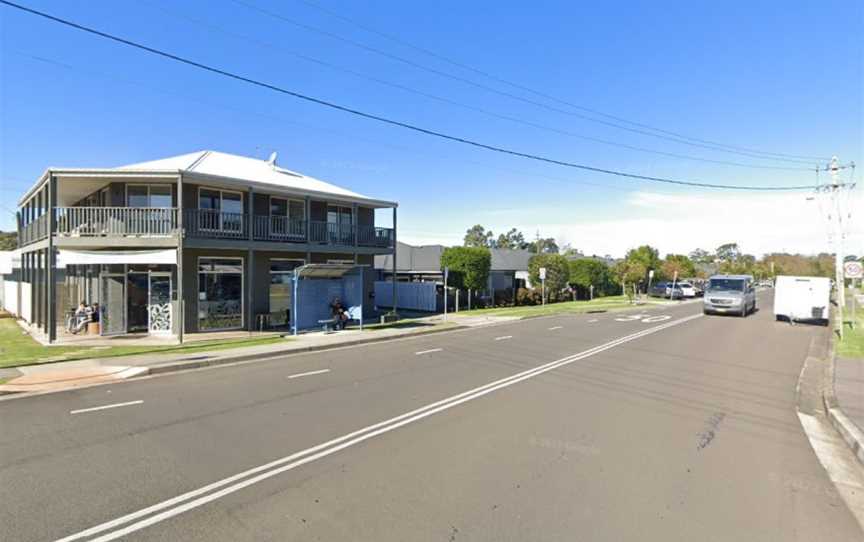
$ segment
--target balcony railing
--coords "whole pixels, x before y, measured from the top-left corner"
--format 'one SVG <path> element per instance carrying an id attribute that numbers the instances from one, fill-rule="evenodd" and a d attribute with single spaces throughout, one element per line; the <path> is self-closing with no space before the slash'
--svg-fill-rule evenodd
<path id="1" fill-rule="evenodd" d="M 302 219 L 290 219 L 284 216 L 266 216 L 254 215 L 253 236 L 255 240 L 270 241 L 306 242 L 306 229 L 307 222 Z"/>
<path id="2" fill-rule="evenodd" d="M 76 237 L 119 237 L 124 236 L 163 237 L 176 235 L 178 226 L 178 210 L 173 208 L 87 207 L 60 207 L 56 209 L 57 215 L 56 233 L 61 236 Z"/>
<path id="3" fill-rule="evenodd" d="M 248 239 L 251 226 L 254 240 L 261 241 L 346 246 L 358 245 L 365 247 L 392 248 L 394 243 L 394 230 L 390 228 L 321 221 L 309 221 L 276 216 L 256 215 L 251 217 L 243 213 L 227 213 L 214 210 L 198 209 L 184 209 L 183 214 L 183 228 L 187 236 L 197 238 L 236 239 Z M 164 237 L 177 235 L 179 227 L 179 210 L 174 208 L 84 207 L 58 207 L 56 211 L 56 235 L 68 237 Z M 20 247 L 48 237 L 49 215 L 45 214 L 21 229 L 19 237 Z"/>
<path id="4" fill-rule="evenodd" d="M 19 238 L 19 246 L 24 246 L 39 241 L 48 237 L 49 218 L 49 214 L 44 214 L 32 222 L 21 228 Z"/>
<path id="5" fill-rule="evenodd" d="M 188 209 L 183 212 L 185 234 L 191 237 L 204 238 L 239 239 L 248 239 L 248 232 L 247 215 L 242 213 L 231 213 L 205 209 Z"/>
<path id="6" fill-rule="evenodd" d="M 388 228 L 369 226 L 357 226 L 358 242 L 359 246 L 367 246 L 385 248 L 391 248 L 394 244 L 394 229 Z"/>

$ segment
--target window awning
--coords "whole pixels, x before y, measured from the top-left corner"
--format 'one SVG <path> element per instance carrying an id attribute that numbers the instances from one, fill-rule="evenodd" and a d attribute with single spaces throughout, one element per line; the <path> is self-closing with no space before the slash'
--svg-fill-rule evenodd
<path id="1" fill-rule="evenodd" d="M 57 261 L 57 268 L 72 265 L 120 264 L 177 264 L 177 249 L 148 250 L 100 251 L 66 250 L 59 250 Z"/>

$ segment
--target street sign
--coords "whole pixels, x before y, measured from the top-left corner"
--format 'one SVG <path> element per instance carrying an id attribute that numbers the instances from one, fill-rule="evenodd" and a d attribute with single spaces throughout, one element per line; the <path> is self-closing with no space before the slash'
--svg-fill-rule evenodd
<path id="1" fill-rule="evenodd" d="M 649 280 L 653 279 L 654 275 L 654 271 L 655 270 L 651 269 L 648 274 Z"/>
<path id="2" fill-rule="evenodd" d="M 848 261 L 850 262 L 845 262 L 844 267 L 845 278 L 850 279 L 857 279 L 864 278 L 864 267 L 861 262 L 853 261 Z"/>
<path id="3" fill-rule="evenodd" d="M 541 280 L 545 280 L 546 278 L 546 269 L 545 267 L 541 267 L 540 269 L 539 267 L 539 277 Z"/>

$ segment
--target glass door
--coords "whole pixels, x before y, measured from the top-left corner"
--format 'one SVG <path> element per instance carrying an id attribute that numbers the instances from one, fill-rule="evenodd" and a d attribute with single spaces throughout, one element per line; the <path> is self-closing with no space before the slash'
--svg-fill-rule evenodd
<path id="1" fill-rule="evenodd" d="M 129 272 L 127 283 L 127 329 L 129 333 L 138 332 L 148 332 L 148 292 L 149 288 L 147 272 Z"/>
<path id="2" fill-rule="evenodd" d="M 147 306 L 149 319 L 149 332 L 155 334 L 170 334 L 172 330 L 172 282 L 170 273 L 153 273 L 151 272 L 149 276 L 149 298 Z"/>
<path id="3" fill-rule="evenodd" d="M 102 302 L 100 310 L 101 335 L 111 335 L 122 334 L 126 332 L 126 277 L 122 274 L 102 274 L 100 282 L 100 298 Z"/>

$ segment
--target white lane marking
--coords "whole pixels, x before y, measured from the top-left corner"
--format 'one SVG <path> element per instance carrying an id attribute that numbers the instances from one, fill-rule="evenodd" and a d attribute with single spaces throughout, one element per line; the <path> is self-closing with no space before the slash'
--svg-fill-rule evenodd
<path id="1" fill-rule="evenodd" d="M 620 345 L 703 316 L 699 313 L 694 315 L 655 326 L 611 341 L 590 349 L 501 379 L 441 400 L 320 444 L 248 470 L 109 521 L 63 538 L 56 542 L 69 542 L 107 531 L 162 510 L 163 511 L 92 540 L 91 542 L 105 542 L 119 538 L 203 505 L 254 484 L 382 434 L 506 387 L 602 352 Z M 208 493 L 219 488 L 224 489 Z"/>
<path id="2" fill-rule="evenodd" d="M 668 315 L 655 315 L 657 316 L 653 316 L 640 320 L 644 323 L 655 323 L 668 320 L 672 317 Z"/>
<path id="3" fill-rule="evenodd" d="M 556 330 L 561 329 L 564 327 L 562 326 L 554 326 L 547 329 L 552 330 Z"/>
<path id="4" fill-rule="evenodd" d="M 116 408 L 125 406 L 129 406 L 143 403 L 143 400 L 136 400 L 127 402 L 112 404 L 95 407 L 81 409 L 71 410 L 69 414 L 76 414 L 97 411 Z"/>
<path id="5" fill-rule="evenodd" d="M 291 379 L 320 374 L 326 373 L 330 372 L 330 369 L 321 369 L 323 370 L 318 370 L 301 373 L 289 375 L 285 378 Z"/>
<path id="6" fill-rule="evenodd" d="M 432 349 L 415 352 L 415 355 L 420 355 L 437 352 L 444 350 L 441 348 L 436 348 Z"/>
<path id="7" fill-rule="evenodd" d="M 506 340 L 510 339 L 513 337 L 510 335 L 506 335 L 508 336 L 503 336 L 497 337 L 494 339 L 495 341 Z"/>
<path id="8" fill-rule="evenodd" d="M 589 322 L 587 323 L 593 323 L 598 322 L 598 319 L 592 319 L 587 321 Z"/>

